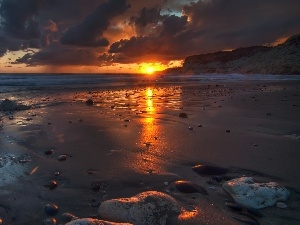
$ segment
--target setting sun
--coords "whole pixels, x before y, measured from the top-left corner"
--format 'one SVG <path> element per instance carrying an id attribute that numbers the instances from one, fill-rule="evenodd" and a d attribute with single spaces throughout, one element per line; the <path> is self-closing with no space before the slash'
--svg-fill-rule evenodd
<path id="1" fill-rule="evenodd" d="M 147 67 L 146 69 L 146 73 L 149 74 L 149 75 L 154 73 L 155 71 L 156 70 L 152 67 Z"/>

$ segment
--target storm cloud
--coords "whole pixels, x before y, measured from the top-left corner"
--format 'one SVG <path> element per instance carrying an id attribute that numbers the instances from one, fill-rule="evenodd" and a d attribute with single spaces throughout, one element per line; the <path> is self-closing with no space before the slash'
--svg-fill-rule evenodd
<path id="1" fill-rule="evenodd" d="M 108 65 L 116 63 L 163 62 L 167 63 L 172 60 L 179 60 L 191 55 L 248 46 L 270 44 L 281 38 L 287 37 L 300 33 L 300 16 L 299 12 L 300 0 L 254 0 L 250 1 L 230 0 L 156 0 L 152 1 L 134 0 L 88 0 L 0 0 L 0 58 L 9 52 L 23 50 L 25 55 L 14 62 L 19 64 L 24 63 L 29 66 L 46 65 Z M 26 49 L 37 49 L 33 52 L 27 53 Z"/>

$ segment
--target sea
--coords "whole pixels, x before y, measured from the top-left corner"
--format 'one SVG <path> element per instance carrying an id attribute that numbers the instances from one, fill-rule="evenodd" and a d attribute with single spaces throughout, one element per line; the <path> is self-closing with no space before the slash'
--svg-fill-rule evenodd
<path id="1" fill-rule="evenodd" d="M 63 88 L 86 87 L 95 87 L 104 88 L 146 84 L 150 82 L 159 84 L 172 83 L 192 83 L 195 85 L 200 84 L 224 82 L 236 82 L 259 81 L 281 81 L 300 80 L 300 75 L 265 75 L 255 74 L 251 75 L 235 74 L 212 74 L 190 75 L 151 75 L 129 74 L 0 74 L 0 93 L 17 88 Z"/>

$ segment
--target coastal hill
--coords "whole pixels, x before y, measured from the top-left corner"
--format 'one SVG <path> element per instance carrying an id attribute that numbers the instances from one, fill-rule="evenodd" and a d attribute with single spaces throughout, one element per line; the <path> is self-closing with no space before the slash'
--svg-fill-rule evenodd
<path id="1" fill-rule="evenodd" d="M 240 48 L 230 51 L 221 51 L 217 52 L 191 56 L 187 57 L 184 62 L 183 67 L 165 69 L 162 74 L 195 74 L 214 73 L 227 74 L 231 73 L 250 74 L 295 74 L 300 75 L 300 34 L 291 37 L 281 44 L 274 47 L 262 46 L 256 46 Z"/>

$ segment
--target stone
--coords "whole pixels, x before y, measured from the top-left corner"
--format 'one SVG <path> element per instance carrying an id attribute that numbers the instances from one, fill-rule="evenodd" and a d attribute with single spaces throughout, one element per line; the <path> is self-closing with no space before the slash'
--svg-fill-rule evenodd
<path id="1" fill-rule="evenodd" d="M 277 201 L 286 201 L 290 193 L 286 188 L 280 187 L 277 183 L 273 182 L 265 183 L 255 183 L 252 177 L 240 177 L 242 178 L 237 178 L 226 182 L 222 184 L 223 189 L 233 198 L 235 202 L 246 208 L 251 209 L 259 209 L 275 205 Z"/>
<path id="2" fill-rule="evenodd" d="M 45 151 L 45 153 L 43 154 L 47 155 L 51 155 L 55 152 L 54 151 L 53 149 L 50 150 Z"/>
<path id="3" fill-rule="evenodd" d="M 193 167 L 193 170 L 200 175 L 219 175 L 226 174 L 228 171 L 228 169 L 215 166 L 207 165 L 197 165 Z"/>
<path id="4" fill-rule="evenodd" d="M 50 216 L 54 216 L 58 213 L 59 209 L 59 207 L 57 205 L 53 204 L 47 204 L 46 206 L 45 204 L 44 210 L 46 214 Z"/>
<path id="5" fill-rule="evenodd" d="M 188 118 L 188 117 L 187 113 L 179 113 L 179 117 L 182 118 Z"/>
<path id="6" fill-rule="evenodd" d="M 14 101 L 7 99 L 3 100 L 0 104 L 0 111 L 10 111 L 23 110 L 27 110 L 31 108 L 30 106 L 22 105 L 23 104 L 18 104 Z"/>
<path id="7" fill-rule="evenodd" d="M 50 183 L 44 186 L 46 187 L 50 190 L 52 190 L 56 188 L 57 186 L 57 182 L 53 180 L 49 182 Z"/>
<path id="8" fill-rule="evenodd" d="M 90 106 L 94 105 L 94 101 L 92 99 L 88 99 L 86 102 L 86 105 Z"/>
<path id="9" fill-rule="evenodd" d="M 43 221 L 43 225 L 56 225 L 57 223 L 56 219 L 54 218 L 48 218 Z"/>
<path id="10" fill-rule="evenodd" d="M 133 224 L 127 223 L 120 223 L 110 222 L 102 220 L 100 220 L 89 218 L 82 218 L 84 219 L 80 219 L 72 220 L 72 221 L 65 224 L 66 225 L 131 225 Z"/>
<path id="11" fill-rule="evenodd" d="M 58 161 L 66 161 L 67 157 L 68 156 L 64 154 L 59 156 L 58 156 L 57 160 L 58 158 Z"/>
<path id="12" fill-rule="evenodd" d="M 190 130 L 193 130 L 193 127 L 191 126 L 190 125 L 188 129 Z"/>
<path id="13" fill-rule="evenodd" d="M 114 221 L 119 221 L 126 222 L 134 224 L 143 225 L 165 225 L 168 218 L 174 217 L 178 217 L 181 211 L 181 208 L 179 204 L 174 198 L 167 194 L 155 191 L 148 191 L 139 194 L 130 198 L 113 199 L 102 202 L 100 206 L 98 211 L 101 217 L 107 220 Z"/>
<path id="14" fill-rule="evenodd" d="M 207 191 L 202 187 L 192 182 L 188 181 L 184 181 L 180 180 L 175 182 L 175 186 L 177 190 L 183 193 L 200 193 L 204 195 L 208 195 Z"/>

